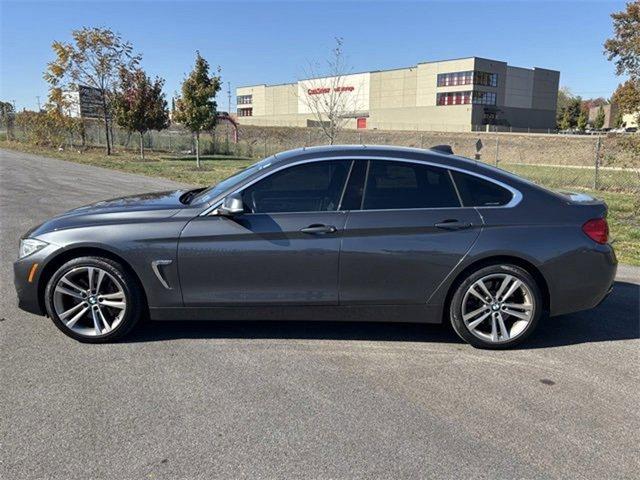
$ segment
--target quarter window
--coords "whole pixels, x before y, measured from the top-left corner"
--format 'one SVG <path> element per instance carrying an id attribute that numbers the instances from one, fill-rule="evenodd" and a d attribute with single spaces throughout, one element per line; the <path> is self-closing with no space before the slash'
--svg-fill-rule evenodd
<path id="1" fill-rule="evenodd" d="M 363 202 L 363 210 L 384 209 L 440 208 L 447 207 L 460 207 L 459 201 L 447 170 L 430 166 L 403 162 L 383 161 L 371 161 L 367 178 Z"/>
<path id="2" fill-rule="evenodd" d="M 506 205 L 513 197 L 512 193 L 508 190 L 500 186 L 472 175 L 466 174 L 456 171 L 451 171 L 463 203 L 465 207 L 494 206 Z"/>
<path id="3" fill-rule="evenodd" d="M 321 161 L 294 166 L 275 173 L 243 190 L 243 202 L 246 210 L 252 213 L 314 212 L 323 211 L 333 211 L 337 210 L 351 162 L 345 159 L 344 161 Z"/>

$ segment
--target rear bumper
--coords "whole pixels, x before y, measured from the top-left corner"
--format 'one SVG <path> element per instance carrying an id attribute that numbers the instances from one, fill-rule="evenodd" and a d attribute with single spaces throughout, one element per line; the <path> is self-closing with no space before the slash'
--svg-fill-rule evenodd
<path id="1" fill-rule="evenodd" d="M 550 316 L 566 314 L 593 308 L 601 304 L 613 289 L 617 268 L 617 259 L 614 251 L 610 245 L 598 245 L 587 250 L 582 249 L 567 256 L 560 263 L 545 266 L 545 277 L 550 279 Z"/>

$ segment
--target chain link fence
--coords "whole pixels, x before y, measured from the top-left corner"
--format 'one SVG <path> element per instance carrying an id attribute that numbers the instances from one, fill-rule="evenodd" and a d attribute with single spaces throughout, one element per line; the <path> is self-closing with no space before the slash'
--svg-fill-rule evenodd
<path id="1" fill-rule="evenodd" d="M 544 134 L 518 134 L 506 132 L 435 132 L 380 130 L 343 130 L 335 140 L 336 144 L 392 145 L 425 148 L 440 144 L 450 144 L 456 154 L 486 162 L 522 176 L 547 187 L 557 189 L 583 189 L 631 193 L 640 198 L 640 134 L 572 135 Z M 231 125 L 219 124 L 214 132 L 201 133 L 200 146 L 203 155 L 225 155 L 241 158 L 261 158 L 289 149 L 327 144 L 327 140 L 318 128 L 239 126 L 237 143 Z M 145 133 L 143 139 L 146 150 L 164 152 L 176 158 L 187 157 L 195 152 L 194 136 L 188 131 L 173 126 L 166 131 Z M 68 134 L 65 142 L 57 148 L 104 147 L 106 140 L 102 122 L 85 122 L 83 131 Z M 137 150 L 140 140 L 138 136 L 113 127 L 112 136 L 115 148 Z M 7 129 L 8 125 L 0 125 L 0 137 L 24 141 L 31 137 L 22 128 L 14 124 Z"/>

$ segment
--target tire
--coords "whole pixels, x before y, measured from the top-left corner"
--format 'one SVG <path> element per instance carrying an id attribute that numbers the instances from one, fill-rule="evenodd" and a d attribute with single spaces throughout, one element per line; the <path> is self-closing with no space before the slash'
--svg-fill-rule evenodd
<path id="1" fill-rule="evenodd" d="M 146 305 L 143 293 L 137 280 L 118 262 L 103 257 L 86 256 L 71 260 L 62 265 L 51 277 L 46 286 L 44 297 L 47 312 L 53 322 L 64 334 L 81 342 L 90 343 L 109 343 L 127 334 L 142 317 Z M 90 291 L 91 281 L 95 290 Z"/>
<path id="2" fill-rule="evenodd" d="M 509 264 L 497 264 L 484 267 L 472 272 L 457 285 L 449 306 L 450 321 L 453 328 L 459 337 L 476 348 L 491 349 L 506 349 L 521 343 L 535 330 L 543 311 L 542 295 L 535 279 L 523 268 Z M 505 286 L 500 290 L 506 280 L 509 279 Z M 477 293 L 482 293 L 482 301 Z M 507 293 L 509 298 L 502 298 Z M 511 287 L 516 288 L 512 293 Z"/>

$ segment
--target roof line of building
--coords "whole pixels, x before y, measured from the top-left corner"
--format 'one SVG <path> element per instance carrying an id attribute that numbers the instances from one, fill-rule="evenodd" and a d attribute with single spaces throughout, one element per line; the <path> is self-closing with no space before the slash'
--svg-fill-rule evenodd
<path id="1" fill-rule="evenodd" d="M 399 70 L 403 70 L 416 68 L 422 64 L 440 63 L 471 59 L 476 59 L 494 62 L 502 63 L 513 68 L 518 68 L 530 70 L 534 70 L 537 69 L 555 72 L 558 70 L 553 70 L 540 67 L 518 67 L 511 65 L 503 61 L 482 57 L 472 56 L 467 57 L 461 57 L 449 59 L 427 61 L 419 62 L 412 66 L 400 67 L 385 69 L 371 70 L 345 73 L 344 76 L 349 75 L 355 75 L 367 73 L 377 73 L 394 71 Z M 236 90 L 240 88 L 258 87 L 262 86 L 269 87 L 274 87 L 288 85 L 295 85 L 300 81 L 313 80 L 323 78 L 331 78 L 328 76 L 323 76 L 319 77 L 311 77 L 296 81 L 297 82 L 286 82 L 271 84 L 262 83 L 258 84 L 237 86 Z"/>

